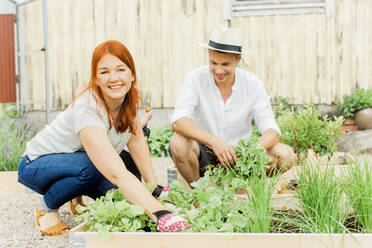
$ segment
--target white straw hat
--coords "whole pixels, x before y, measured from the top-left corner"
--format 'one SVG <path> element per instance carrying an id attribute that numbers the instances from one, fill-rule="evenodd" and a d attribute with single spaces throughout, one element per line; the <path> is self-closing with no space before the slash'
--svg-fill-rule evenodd
<path id="1" fill-rule="evenodd" d="M 246 54 L 246 53 L 242 48 L 242 33 L 240 29 L 236 28 L 228 28 L 222 25 L 218 25 L 213 31 L 211 35 L 210 39 L 208 43 L 199 43 L 197 44 L 201 46 L 210 49 L 222 52 L 238 54 Z"/>

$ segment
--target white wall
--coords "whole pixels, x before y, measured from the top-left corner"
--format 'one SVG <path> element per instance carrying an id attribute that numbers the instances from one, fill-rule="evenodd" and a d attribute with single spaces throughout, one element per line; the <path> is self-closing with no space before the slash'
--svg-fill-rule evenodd
<path id="1" fill-rule="evenodd" d="M 15 5 L 11 2 L 7 0 L 0 0 L 0 14 L 15 14 L 16 10 Z"/>

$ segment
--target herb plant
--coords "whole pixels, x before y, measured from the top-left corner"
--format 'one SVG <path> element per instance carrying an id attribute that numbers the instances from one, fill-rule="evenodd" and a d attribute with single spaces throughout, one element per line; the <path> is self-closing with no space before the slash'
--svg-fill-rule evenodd
<path id="1" fill-rule="evenodd" d="M 353 118 L 355 112 L 364 108 L 372 107 L 372 89 L 358 89 L 353 95 L 349 96 L 345 96 L 343 102 L 338 105 L 337 108 L 340 113 L 341 114 L 346 118 Z"/>
<path id="2" fill-rule="evenodd" d="M 342 134 L 338 131 L 343 123 L 343 117 L 334 117 L 333 120 L 326 115 L 322 117 L 313 105 L 308 105 L 297 112 L 285 112 L 279 117 L 277 121 L 282 133 L 280 140 L 283 143 L 290 145 L 297 153 L 305 152 L 310 149 L 319 154 L 323 154 L 327 152 L 333 152 L 337 151 L 336 142 L 337 137 Z"/>
<path id="3" fill-rule="evenodd" d="M 346 180 L 345 184 L 347 185 L 346 189 L 346 193 L 349 199 L 351 205 L 354 210 L 354 214 L 363 227 L 367 233 L 372 233 L 372 166 L 371 161 L 363 160 L 357 159 L 353 164 L 349 164 L 346 170 Z"/>
<path id="4" fill-rule="evenodd" d="M 303 211 L 298 216 L 302 224 L 300 228 L 305 232 L 318 233 L 343 233 L 347 231 L 343 223 L 345 223 L 347 215 L 347 207 L 344 195 L 345 190 L 345 186 L 340 179 L 335 176 L 333 166 L 322 167 L 318 162 L 307 160 L 303 165 L 299 175 L 299 182 L 298 180 L 299 189 L 296 195 L 299 201 L 299 208 Z"/>

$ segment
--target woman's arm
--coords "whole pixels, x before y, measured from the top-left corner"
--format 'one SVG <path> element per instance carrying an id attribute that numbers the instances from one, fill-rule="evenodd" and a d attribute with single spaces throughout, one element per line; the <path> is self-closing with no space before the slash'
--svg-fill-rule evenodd
<path id="1" fill-rule="evenodd" d="M 152 164 L 152 162 L 148 146 L 142 131 L 139 127 L 141 127 L 140 123 L 136 121 L 137 129 L 136 135 L 132 134 L 128 142 L 127 146 L 131 155 L 145 182 L 157 185 L 157 182 L 154 170 Z"/>
<path id="2" fill-rule="evenodd" d="M 78 135 L 89 157 L 98 170 L 111 182 L 116 185 L 129 202 L 142 206 L 145 210 L 146 215 L 155 220 L 156 220 L 155 216 L 151 213 L 161 210 L 165 210 L 159 201 L 155 199 L 140 181 L 131 173 L 125 167 L 123 162 L 111 144 L 105 131 L 105 130 L 99 127 L 92 126 L 88 126 L 79 131 Z M 136 152 L 138 157 L 139 152 Z M 137 132 L 138 134 L 143 132 Z"/>

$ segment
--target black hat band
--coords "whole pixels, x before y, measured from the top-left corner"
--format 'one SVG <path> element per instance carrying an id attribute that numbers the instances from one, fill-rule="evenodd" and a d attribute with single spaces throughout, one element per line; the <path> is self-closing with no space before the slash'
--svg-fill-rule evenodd
<path id="1" fill-rule="evenodd" d="M 211 40 L 210 40 L 208 45 L 213 48 L 226 51 L 237 52 L 241 53 L 242 51 L 242 47 L 240 46 L 230 45 L 218 43 Z"/>

